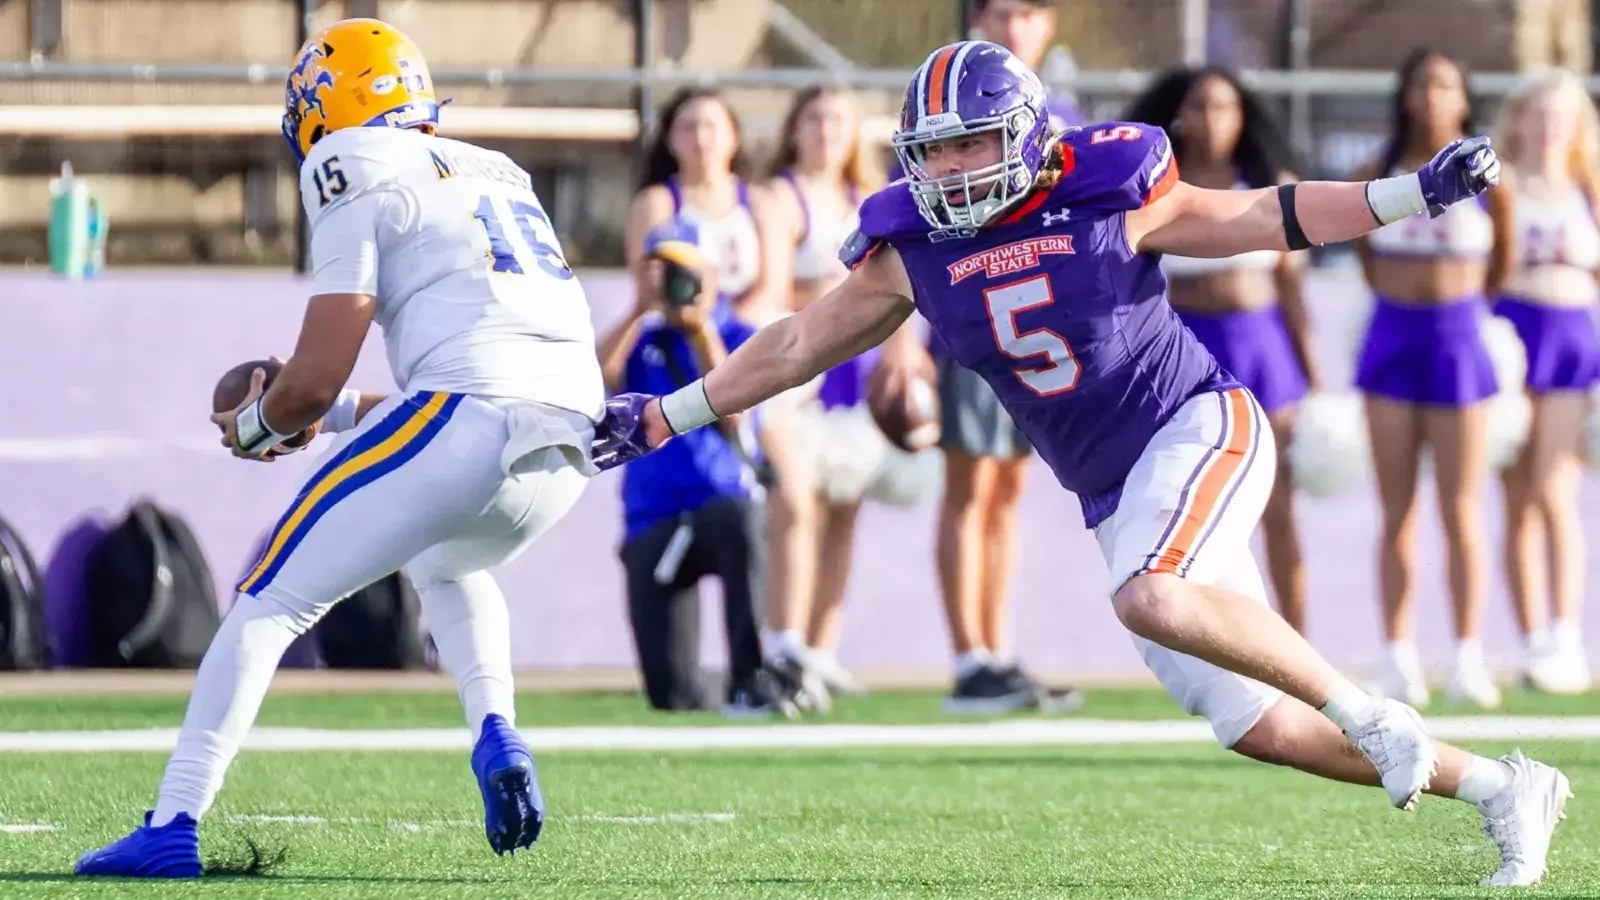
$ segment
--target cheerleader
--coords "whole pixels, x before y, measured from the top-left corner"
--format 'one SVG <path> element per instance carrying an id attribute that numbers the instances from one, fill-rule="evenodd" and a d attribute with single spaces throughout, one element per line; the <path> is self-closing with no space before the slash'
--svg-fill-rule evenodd
<path id="1" fill-rule="evenodd" d="M 1529 78 L 1504 106 L 1495 143 L 1512 176 L 1500 188 L 1509 193 L 1515 225 L 1517 264 L 1493 310 L 1513 324 L 1527 352 L 1526 389 L 1533 409 L 1528 438 L 1516 460 L 1502 471 L 1506 519 L 1504 556 L 1516 614 L 1527 642 L 1529 683 L 1546 692 L 1575 693 L 1587 690 L 1591 682 L 1580 630 L 1585 548 L 1578 507 L 1589 391 L 1600 378 L 1600 339 L 1594 319 L 1600 251 L 1600 231 L 1594 214 L 1600 199 L 1600 117 L 1575 76 L 1554 71 Z M 1546 594 L 1552 616 L 1545 615 Z"/>
<path id="2" fill-rule="evenodd" d="M 1188 327 L 1230 373 L 1250 389 L 1270 417 L 1280 451 L 1291 447 L 1291 431 L 1299 401 L 1317 385 L 1303 294 L 1304 254 L 1260 251 L 1219 259 L 1162 256 L 1161 265 L 1168 278 L 1171 303 Z M 1207 188 L 1255 189 L 1292 180 L 1292 155 L 1285 139 L 1260 99 L 1223 68 L 1178 68 L 1161 77 L 1131 106 L 1124 118 L 1167 128 L 1183 181 Z M 1307 586 L 1293 508 L 1293 481 L 1286 461 L 1280 461 L 1279 477 L 1261 519 L 1269 573 L 1282 616 L 1297 630 L 1304 632 Z"/>
<path id="3" fill-rule="evenodd" d="M 718 297 L 717 315 L 734 315 L 758 327 L 786 308 L 790 250 L 778 236 L 769 202 L 744 180 L 749 171 L 737 117 L 717 92 L 703 89 L 684 89 L 672 97 L 664 109 L 643 165 L 640 190 L 630 207 L 625 236 L 625 256 L 642 292 L 654 289 L 642 281 L 645 236 L 675 217 L 693 225 L 700 247 L 710 263 Z"/>
<path id="4" fill-rule="evenodd" d="M 1375 309 L 1357 365 L 1355 384 L 1363 393 L 1374 467 L 1383 510 L 1380 573 L 1387 660 L 1375 689 L 1419 707 L 1430 700 L 1414 641 L 1413 584 L 1417 481 L 1425 448 L 1430 453 L 1446 543 L 1457 652 L 1447 692 L 1454 699 L 1490 709 L 1501 697 L 1488 671 L 1480 639 L 1484 591 L 1485 542 L 1480 493 L 1489 473 L 1485 401 L 1497 392 L 1497 378 L 1481 330 L 1488 312 L 1485 295 L 1498 288 L 1508 270 L 1512 251 L 1507 190 L 1488 191 L 1485 203 L 1457 203 L 1436 219 L 1425 213 L 1385 226 L 1357 242 L 1362 269 L 1375 298 Z M 1377 178 L 1421 165 L 1448 143 L 1473 132 L 1472 110 L 1464 67 L 1446 55 L 1425 48 L 1414 51 L 1402 65 L 1393 104 L 1393 129 L 1385 153 L 1357 177 Z"/>

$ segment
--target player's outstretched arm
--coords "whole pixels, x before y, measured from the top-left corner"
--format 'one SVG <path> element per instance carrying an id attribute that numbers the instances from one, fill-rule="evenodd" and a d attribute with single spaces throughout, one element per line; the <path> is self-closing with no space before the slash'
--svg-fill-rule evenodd
<path id="1" fill-rule="evenodd" d="M 709 424 L 721 417 L 741 412 L 796 386 L 886 340 L 914 310 L 908 278 L 897 253 L 887 245 L 866 259 L 837 287 L 799 312 L 761 329 L 704 378 L 662 398 L 622 394 L 609 401 L 595 438 L 594 463 L 601 469 L 612 468 L 650 451 L 676 434 Z"/>
<path id="2" fill-rule="evenodd" d="M 1180 183 L 1160 199 L 1125 216 L 1129 245 L 1140 252 L 1174 253 L 1192 257 L 1224 257 L 1256 250 L 1293 250 L 1354 239 L 1385 225 L 1427 210 L 1437 217 L 1451 204 L 1474 197 L 1498 183 L 1500 165 L 1486 137 L 1462 139 L 1446 147 L 1418 172 L 1364 182 L 1305 182 L 1251 191 L 1209 190 Z"/>

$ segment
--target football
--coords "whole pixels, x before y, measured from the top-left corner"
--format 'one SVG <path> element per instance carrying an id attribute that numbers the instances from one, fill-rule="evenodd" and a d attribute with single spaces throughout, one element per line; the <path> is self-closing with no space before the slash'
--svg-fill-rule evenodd
<path id="1" fill-rule="evenodd" d="M 901 383 L 891 384 L 883 367 L 875 369 L 869 379 L 867 402 L 874 420 L 889 442 L 904 451 L 913 453 L 935 445 L 940 437 L 940 415 L 937 391 L 932 379 L 920 373 Z"/>
<path id="2" fill-rule="evenodd" d="M 263 390 L 269 388 L 283 367 L 283 363 L 276 360 L 265 359 L 244 362 L 231 368 L 221 376 L 214 389 L 213 396 L 213 412 L 217 413 L 237 409 L 248 393 L 252 372 L 256 369 L 262 369 L 265 374 Z M 316 436 L 321 423 L 317 423 L 284 441 L 283 446 L 300 449 L 311 442 Z"/>

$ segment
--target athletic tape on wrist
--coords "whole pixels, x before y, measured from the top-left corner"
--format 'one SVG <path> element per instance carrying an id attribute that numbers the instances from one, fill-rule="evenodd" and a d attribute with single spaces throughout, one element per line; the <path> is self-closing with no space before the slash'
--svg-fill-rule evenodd
<path id="1" fill-rule="evenodd" d="M 1415 172 L 1403 175 L 1370 181 L 1366 185 L 1366 197 L 1369 207 L 1377 221 L 1383 226 L 1428 210 L 1428 204 L 1423 195 L 1419 177 Z"/>
<path id="2" fill-rule="evenodd" d="M 661 398 L 661 410 L 667 425 L 675 435 L 713 423 L 720 417 L 712 408 L 707 397 L 704 379 L 699 379 L 694 382 Z"/>

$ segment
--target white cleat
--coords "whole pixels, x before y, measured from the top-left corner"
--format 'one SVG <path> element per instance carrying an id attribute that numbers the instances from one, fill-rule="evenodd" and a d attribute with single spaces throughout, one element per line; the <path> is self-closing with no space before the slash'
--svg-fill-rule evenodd
<path id="1" fill-rule="evenodd" d="M 1512 781 L 1506 789 L 1483 803 L 1481 808 L 1485 815 L 1484 831 L 1500 848 L 1502 866 L 1497 872 L 1480 880 L 1481 886 L 1528 886 L 1538 884 L 1547 871 L 1547 858 L 1553 833 L 1558 823 L 1565 818 L 1564 803 L 1573 796 L 1568 778 L 1560 771 L 1548 765 L 1528 759 L 1519 750 L 1499 759 L 1513 769 Z"/>
<path id="2" fill-rule="evenodd" d="M 1447 689 L 1447 697 L 1454 702 L 1468 704 L 1485 710 L 1498 708 L 1502 700 L 1501 692 L 1493 680 L 1483 660 L 1479 659 L 1458 661 Z"/>
<path id="3" fill-rule="evenodd" d="M 1346 735 L 1354 745 L 1376 768 L 1393 805 L 1407 812 L 1415 809 L 1421 794 L 1429 787 L 1438 767 L 1437 751 L 1417 711 L 1395 699 L 1379 700 L 1375 714 L 1363 725 Z"/>

